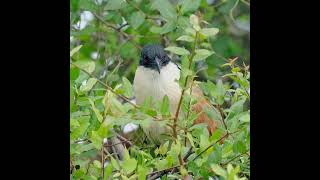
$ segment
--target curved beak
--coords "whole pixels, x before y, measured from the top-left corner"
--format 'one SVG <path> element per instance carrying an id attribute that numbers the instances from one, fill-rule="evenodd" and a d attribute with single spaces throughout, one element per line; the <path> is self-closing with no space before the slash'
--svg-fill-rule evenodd
<path id="1" fill-rule="evenodd" d="M 161 65 L 160 64 L 161 60 L 157 57 L 155 57 L 156 64 L 157 66 L 157 70 L 159 73 L 160 74 Z"/>

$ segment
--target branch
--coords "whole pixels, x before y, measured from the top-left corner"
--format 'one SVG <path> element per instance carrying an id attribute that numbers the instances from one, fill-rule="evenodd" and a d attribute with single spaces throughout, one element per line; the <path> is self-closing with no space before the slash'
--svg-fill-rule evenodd
<path id="1" fill-rule="evenodd" d="M 219 139 L 213 143 L 211 144 L 197 155 L 196 157 L 191 160 L 194 161 L 198 158 L 205 152 L 213 146 L 222 140 L 229 135 L 239 132 L 239 130 L 236 131 L 231 133 L 229 133 L 227 132 L 226 134 Z"/>
<path id="2" fill-rule="evenodd" d="M 147 180 L 153 180 L 163 175 L 168 172 L 169 172 L 174 169 L 180 167 L 180 165 L 179 165 L 165 169 L 153 172 L 147 175 Z M 149 177 L 150 176 L 152 177 Z"/>
<path id="3" fill-rule="evenodd" d="M 102 170 L 101 174 L 102 180 L 104 180 L 104 159 L 105 161 L 104 152 L 104 142 L 102 142 L 101 155 L 101 172 Z"/>
<path id="4" fill-rule="evenodd" d="M 249 157 L 249 155 L 246 153 L 250 151 L 249 150 L 245 151 L 245 152 L 238 155 L 234 157 L 228 161 L 222 164 L 222 166 L 224 166 L 228 164 L 239 157 L 245 154 L 247 154 Z"/>
<path id="5" fill-rule="evenodd" d="M 112 92 L 114 94 L 122 99 L 136 108 L 138 108 L 138 106 L 130 101 L 130 99 L 120 94 L 119 94 L 116 92 L 109 86 L 100 80 L 90 73 L 83 69 L 79 66 L 75 64 L 72 62 L 69 63 L 76 67 L 80 69 L 80 70 L 84 72 L 91 77 L 97 79 L 97 83 L 98 82 L 102 85 L 108 90 Z"/>
<path id="6" fill-rule="evenodd" d="M 219 104 L 218 103 L 217 108 L 221 116 L 221 121 L 222 121 L 224 126 L 226 130 L 227 132 L 228 130 L 227 126 L 225 122 L 225 117 L 223 112 Z"/>

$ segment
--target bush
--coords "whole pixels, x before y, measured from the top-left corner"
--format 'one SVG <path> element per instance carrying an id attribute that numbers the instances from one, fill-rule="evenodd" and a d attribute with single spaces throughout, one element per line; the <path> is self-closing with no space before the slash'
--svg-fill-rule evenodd
<path id="1" fill-rule="evenodd" d="M 248 2 L 236 0 L 217 1 L 185 0 L 174 1 L 164 0 L 102 0 L 98 1 L 84 0 L 71 0 L 70 88 L 70 153 L 71 175 L 72 179 L 141 179 L 161 177 L 163 179 L 182 179 L 188 176 L 205 178 L 216 177 L 223 179 L 250 179 L 250 79 L 249 58 L 248 13 Z M 132 100 L 134 94 L 131 83 L 137 66 L 142 46 L 151 43 L 162 44 L 175 62 L 181 64 L 181 73 L 179 83 L 185 92 L 181 106 L 182 114 L 173 118 L 168 109 L 168 99 L 165 98 L 155 106 L 151 106 L 147 100 L 143 106 L 136 106 Z M 196 80 L 201 81 L 199 85 L 203 91 L 208 101 L 212 104 L 212 108 L 205 110 L 208 116 L 218 120 L 218 128 L 211 137 L 202 124 L 191 126 L 197 115 L 190 110 L 190 104 L 197 100 L 187 92 Z M 175 135 L 167 141 L 158 145 L 145 138 L 145 134 L 139 129 L 128 137 L 123 135 L 123 128 L 130 123 L 143 127 L 155 119 L 166 125 L 174 126 Z M 118 160 L 114 150 L 115 144 L 111 144 L 114 137 L 118 137 L 125 141 L 128 148 L 124 150 L 124 161 Z M 225 139 L 223 143 L 219 143 L 221 139 Z"/>

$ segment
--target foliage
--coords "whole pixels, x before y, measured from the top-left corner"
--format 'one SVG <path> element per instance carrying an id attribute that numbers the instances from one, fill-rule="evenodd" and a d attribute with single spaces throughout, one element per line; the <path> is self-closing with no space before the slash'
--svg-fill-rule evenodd
<path id="1" fill-rule="evenodd" d="M 250 177 L 250 73 L 248 64 L 249 55 L 247 34 L 240 27 L 239 23 L 248 20 L 248 7 L 245 1 L 231 0 L 219 1 L 209 5 L 209 1 L 193 0 L 181 0 L 177 1 L 161 0 L 71 0 L 70 58 L 70 154 L 72 169 L 72 179 L 146 179 L 146 177 L 159 176 L 163 179 L 181 179 L 189 174 L 195 177 L 203 177 L 207 179 L 215 176 L 221 179 L 246 179 Z M 161 43 L 172 56 L 173 60 L 181 64 L 181 73 L 179 84 L 185 91 L 181 107 L 182 114 L 172 120 L 169 110 L 169 99 L 166 97 L 154 107 L 150 105 L 151 99 L 147 100 L 143 106 L 139 107 L 130 101 L 134 96 L 131 82 L 139 59 L 141 47 L 150 43 Z M 103 155 L 99 159 L 95 159 L 97 154 L 103 154 L 105 138 L 112 138 L 122 131 L 129 122 L 143 127 L 147 126 L 151 121 L 160 119 L 159 123 L 175 126 L 176 136 L 158 146 L 145 139 L 143 132 L 137 131 L 136 140 L 132 140 L 132 146 L 125 151 L 124 161 L 120 161 L 111 154 Z M 196 99 L 190 95 L 190 89 L 193 85 L 194 80 L 201 80 L 200 86 L 213 107 L 205 109 L 206 113 L 211 117 L 218 120 L 218 129 L 211 137 L 203 124 L 192 126 L 192 122 L 198 115 L 190 110 L 190 104 L 195 103 Z M 185 164 L 181 164 L 181 157 L 186 158 Z M 225 143 L 219 143 L 223 137 Z M 234 18 L 235 13 L 238 17 Z"/>

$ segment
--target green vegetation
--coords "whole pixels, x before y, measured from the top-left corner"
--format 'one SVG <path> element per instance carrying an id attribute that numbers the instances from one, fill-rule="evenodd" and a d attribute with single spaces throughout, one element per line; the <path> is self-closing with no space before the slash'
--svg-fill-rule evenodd
<path id="1" fill-rule="evenodd" d="M 249 31 L 250 2 L 243 0 L 222 0 L 218 1 L 190 0 L 178 0 L 174 1 L 164 0 L 71 0 L 70 55 L 70 140 L 71 179 L 150 179 L 160 176 L 161 179 L 184 179 L 188 175 L 196 179 L 214 177 L 233 180 L 250 178 L 250 110 Z M 174 61 L 181 65 L 181 74 L 179 83 L 185 92 L 181 105 L 182 114 L 176 117 L 169 112 L 169 101 L 166 97 L 154 107 L 150 106 L 150 101 L 146 101 L 143 106 L 138 106 L 130 101 L 134 96 L 132 85 L 134 75 L 140 56 L 141 47 L 151 43 L 163 45 Z M 174 133 L 170 140 L 158 146 L 148 141 L 145 137 L 143 131 L 139 130 L 134 134 L 134 139 L 126 139 L 130 145 L 125 151 L 123 161 L 119 161 L 113 153 L 108 151 L 112 145 L 104 143 L 105 138 L 111 138 L 119 135 L 127 123 L 133 123 L 142 127 L 147 126 L 152 120 L 157 120 L 161 123 L 174 127 Z M 218 123 L 218 129 L 211 137 L 203 124 L 192 126 L 192 122 L 197 116 L 189 107 L 198 100 L 191 96 L 188 90 L 192 85 L 194 80 L 201 81 L 200 86 L 207 98 L 213 106 L 205 110 L 209 117 L 216 119 Z M 224 143 L 219 143 L 220 139 L 224 139 Z M 100 154 L 99 159 L 94 158 Z"/>

